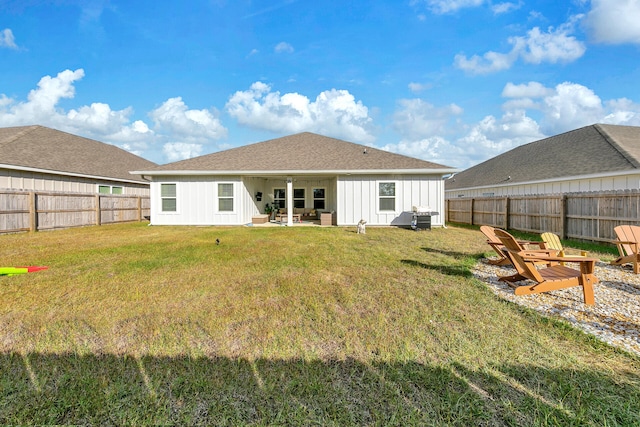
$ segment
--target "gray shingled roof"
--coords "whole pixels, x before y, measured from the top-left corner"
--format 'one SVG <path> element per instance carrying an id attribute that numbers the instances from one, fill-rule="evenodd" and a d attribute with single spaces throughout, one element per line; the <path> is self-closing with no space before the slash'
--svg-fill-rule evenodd
<path id="1" fill-rule="evenodd" d="M 211 172 L 222 171 L 245 172 L 279 172 L 290 171 L 313 172 L 387 170 L 425 170 L 446 174 L 456 169 L 438 164 L 320 135 L 307 132 L 265 141 L 160 166 L 148 172 L 175 171 Z"/>
<path id="2" fill-rule="evenodd" d="M 129 171 L 136 169 L 156 168 L 156 164 L 112 145 L 81 137 L 50 128 L 35 125 L 31 126 L 0 128 L 0 164 L 11 166 L 39 169 L 54 173 L 82 175 L 148 183 L 139 176 L 130 174 Z"/>
<path id="3" fill-rule="evenodd" d="M 569 177 L 625 171 L 640 169 L 640 127 L 596 124 L 520 146 L 459 173 L 452 179 L 447 180 L 445 186 L 446 190 L 454 190 L 511 183 L 531 182 Z"/>

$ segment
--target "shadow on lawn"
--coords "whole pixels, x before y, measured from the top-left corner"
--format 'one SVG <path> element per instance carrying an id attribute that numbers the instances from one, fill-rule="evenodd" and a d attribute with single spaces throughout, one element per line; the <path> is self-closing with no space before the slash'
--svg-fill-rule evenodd
<path id="1" fill-rule="evenodd" d="M 635 376 L 611 378 L 605 373 L 572 369 L 551 371 L 535 366 L 509 365 L 493 368 L 492 374 L 482 373 L 455 364 L 452 369 L 412 362 L 406 363 L 362 362 L 354 360 L 324 361 L 206 358 L 137 357 L 108 355 L 80 355 L 5 354 L 0 356 L 2 403 L 0 407 L 0 422 L 4 424 L 72 424 L 283 425 L 415 425 L 590 424 L 615 424 L 630 425 L 640 419 L 637 403 L 640 394 Z"/>
<path id="2" fill-rule="evenodd" d="M 451 251 L 441 250 L 435 248 L 425 247 L 420 248 L 426 252 L 435 254 L 448 256 L 453 258 L 459 260 L 470 258 L 477 260 L 485 257 L 484 253 L 476 253 L 474 254 L 455 251 Z"/>
<path id="3" fill-rule="evenodd" d="M 468 267 L 461 265 L 428 264 L 419 261 L 413 260 L 407 260 L 403 259 L 401 262 L 407 265 L 423 268 L 435 271 L 446 275 L 459 276 L 467 278 L 472 277 L 472 273 Z"/>

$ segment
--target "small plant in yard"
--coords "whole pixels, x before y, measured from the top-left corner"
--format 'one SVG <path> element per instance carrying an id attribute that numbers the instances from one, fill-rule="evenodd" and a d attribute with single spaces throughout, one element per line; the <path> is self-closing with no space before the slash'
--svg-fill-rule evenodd
<path id="1" fill-rule="evenodd" d="M 489 250 L 480 231 L 454 227 L 418 233 L 396 228 L 368 228 L 366 235 L 357 235 L 352 227 L 150 227 L 138 223 L 0 236 L 0 258 L 5 265 L 48 265 L 48 271 L 0 278 L 0 423 L 7 424 L 349 425 L 635 425 L 640 417 L 640 359 L 605 345 L 562 323 L 496 298 L 471 272 L 472 265 Z"/>

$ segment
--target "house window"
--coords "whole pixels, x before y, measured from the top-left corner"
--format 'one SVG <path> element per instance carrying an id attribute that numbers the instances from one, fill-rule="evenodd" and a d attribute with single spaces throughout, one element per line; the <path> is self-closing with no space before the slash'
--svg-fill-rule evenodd
<path id="1" fill-rule="evenodd" d="M 161 208 L 162 212 L 177 212 L 177 207 L 176 184 L 161 184 Z"/>
<path id="2" fill-rule="evenodd" d="M 233 189 L 233 183 L 218 183 L 218 207 L 219 211 L 224 212 L 233 212 Z"/>
<path id="3" fill-rule="evenodd" d="M 294 208 L 305 208 L 305 189 L 303 188 L 293 189 L 294 199 Z"/>
<path id="4" fill-rule="evenodd" d="M 313 208 L 316 209 L 325 209 L 325 189 L 323 188 L 314 188 L 313 191 Z"/>
<path id="5" fill-rule="evenodd" d="M 379 211 L 395 211 L 396 184 L 395 182 L 379 182 Z"/>
<path id="6" fill-rule="evenodd" d="M 123 187 L 104 185 L 99 185 L 98 188 L 98 192 L 101 194 L 123 194 Z"/>
<path id="7" fill-rule="evenodd" d="M 286 193 L 284 188 L 277 188 L 275 189 L 274 190 L 274 199 L 273 204 L 275 208 L 279 208 L 281 209 L 285 208 L 286 204 Z"/>

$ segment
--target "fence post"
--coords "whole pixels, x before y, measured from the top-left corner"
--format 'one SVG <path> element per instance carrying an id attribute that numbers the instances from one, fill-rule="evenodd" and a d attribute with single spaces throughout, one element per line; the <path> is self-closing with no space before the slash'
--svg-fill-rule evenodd
<path id="1" fill-rule="evenodd" d="M 566 232 L 567 212 L 566 205 L 567 201 L 567 197 L 565 193 L 561 195 L 560 206 L 560 227 L 559 234 L 561 239 L 566 239 Z"/>
<path id="2" fill-rule="evenodd" d="M 137 196 L 137 218 L 138 222 L 141 222 L 142 220 L 142 200 L 141 196 Z"/>
<path id="3" fill-rule="evenodd" d="M 509 220 L 509 200 L 508 196 L 504 198 L 504 214 L 505 212 L 504 218 L 504 222 L 502 226 L 504 230 L 508 230 Z"/>
<path id="4" fill-rule="evenodd" d="M 37 231 L 37 218 L 36 199 L 36 195 L 33 191 L 29 193 L 29 217 L 30 215 L 29 222 L 29 229 L 31 233 Z"/>
<path id="5" fill-rule="evenodd" d="M 96 202 L 95 211 L 95 224 L 98 226 L 102 225 L 101 224 L 101 197 L 98 193 L 95 197 L 95 204 Z"/>
<path id="6" fill-rule="evenodd" d="M 471 199 L 470 216 L 470 225 L 473 225 L 474 223 L 474 210 L 475 198 L 473 198 Z"/>

